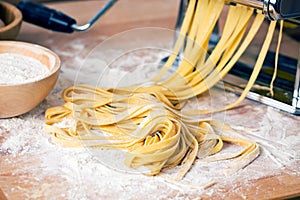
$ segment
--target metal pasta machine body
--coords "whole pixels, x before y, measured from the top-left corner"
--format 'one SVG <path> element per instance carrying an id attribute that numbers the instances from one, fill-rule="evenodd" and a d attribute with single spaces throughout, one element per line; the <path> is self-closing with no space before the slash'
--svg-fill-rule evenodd
<path id="1" fill-rule="evenodd" d="M 269 50 L 262 69 L 258 78 L 257 79 L 255 85 L 264 87 L 254 87 L 247 96 L 248 98 L 296 115 L 300 115 L 300 30 L 300 0 L 226 0 L 226 4 L 233 5 L 240 4 L 254 8 L 261 11 L 267 17 L 266 24 L 267 24 L 269 20 L 284 20 L 285 25 L 283 33 L 283 37 L 287 38 L 282 40 L 281 48 L 278 63 L 277 76 L 274 83 L 274 95 L 270 97 L 270 92 L 264 89 L 269 87 L 273 75 L 275 62 L 275 48 Z M 255 47 L 251 47 L 252 43 L 248 49 L 228 74 L 223 81 L 225 89 L 233 92 L 239 94 L 243 91 L 245 85 L 251 74 L 256 58 L 253 54 L 258 52 L 259 44 Z M 180 0 L 179 13 L 176 26 L 176 32 L 178 32 L 183 20 L 186 10 L 188 4 L 188 0 Z M 211 46 L 215 45 L 219 38 L 218 25 L 215 28 L 210 40 Z M 255 39 L 254 43 L 257 42 L 261 45 L 262 41 Z M 277 44 L 277 40 L 273 39 L 275 44 Z M 283 49 L 287 52 L 282 52 Z M 293 55 L 290 54 L 291 50 Z"/>

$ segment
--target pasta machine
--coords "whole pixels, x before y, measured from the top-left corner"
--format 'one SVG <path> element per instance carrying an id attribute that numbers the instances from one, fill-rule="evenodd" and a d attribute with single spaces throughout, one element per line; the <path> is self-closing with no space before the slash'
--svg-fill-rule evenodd
<path id="1" fill-rule="evenodd" d="M 294 46 L 284 46 L 284 39 L 281 45 L 281 49 L 287 48 L 285 49 L 293 48 L 293 51 L 299 51 L 296 55 L 292 57 L 287 54 L 280 53 L 278 61 L 277 76 L 274 83 L 274 94 L 272 97 L 269 91 L 266 90 L 270 85 L 273 74 L 275 62 L 275 50 L 270 49 L 265 60 L 264 65 L 255 84 L 255 85 L 259 87 L 255 87 L 248 93 L 247 98 L 254 100 L 279 109 L 296 115 L 300 115 L 300 42 L 299 43 L 300 33 L 300 0 L 227 0 L 226 3 L 232 5 L 240 4 L 258 9 L 265 15 L 268 20 L 284 20 L 296 28 L 294 34 L 286 34 L 285 29 L 283 34 L 291 40 Z M 245 85 L 251 74 L 255 61 L 255 56 L 251 55 L 252 62 L 249 62 L 249 58 L 243 58 L 243 55 L 222 82 L 225 89 L 238 94 L 241 94 Z M 185 12 L 188 4 L 188 0 L 181 0 L 180 3 L 176 27 L 176 32 L 178 32 L 184 17 Z M 218 26 L 216 26 L 210 40 L 210 45 L 214 46 L 218 40 L 219 36 L 218 30 Z M 244 54 L 247 56 L 247 50 Z M 257 47 L 256 50 L 258 52 Z"/>

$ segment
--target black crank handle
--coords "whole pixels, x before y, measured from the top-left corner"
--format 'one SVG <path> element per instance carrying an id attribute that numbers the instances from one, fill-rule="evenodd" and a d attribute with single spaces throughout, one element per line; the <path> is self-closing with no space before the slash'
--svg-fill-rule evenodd
<path id="1" fill-rule="evenodd" d="M 72 25 L 76 24 L 76 20 L 59 11 L 49 8 L 41 4 L 27 1 L 22 1 L 17 4 L 18 9 L 22 12 L 23 16 L 23 20 L 29 23 L 31 23 L 47 29 L 59 32 L 70 33 L 74 32 Z"/>

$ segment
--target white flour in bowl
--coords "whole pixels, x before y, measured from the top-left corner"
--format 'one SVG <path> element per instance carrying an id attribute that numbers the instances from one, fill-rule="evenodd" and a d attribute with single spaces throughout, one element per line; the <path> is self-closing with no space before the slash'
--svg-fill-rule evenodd
<path id="1" fill-rule="evenodd" d="M 37 81 L 45 77 L 49 72 L 49 70 L 46 65 L 45 65 L 38 60 L 30 57 L 19 54 L 11 53 L 0 53 L 0 85 L 13 85 L 20 84 Z"/>

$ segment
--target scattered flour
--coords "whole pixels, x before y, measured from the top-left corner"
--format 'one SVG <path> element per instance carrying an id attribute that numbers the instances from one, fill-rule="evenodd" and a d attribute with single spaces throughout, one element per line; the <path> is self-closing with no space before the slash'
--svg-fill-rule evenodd
<path id="1" fill-rule="evenodd" d="M 10 85 L 21 84 L 36 81 L 41 79 L 46 76 L 49 72 L 48 67 L 43 64 L 39 61 L 33 58 L 19 54 L 11 53 L 1 53 L 0 56 L 0 85 Z"/>
<path id="2" fill-rule="evenodd" d="M 241 199 L 247 198 L 241 187 L 251 187 L 254 180 L 286 172 L 299 175 L 299 160 L 300 146 L 298 138 L 300 137 L 300 123 L 299 118 L 278 111 L 263 105 L 251 103 L 247 106 L 226 112 L 226 116 L 222 116 L 222 119 L 240 133 L 258 142 L 262 147 L 260 156 L 247 167 L 230 176 L 224 176 L 225 171 L 231 165 L 230 161 L 223 161 L 207 163 L 197 160 L 182 181 L 176 183 L 172 181 L 170 177 L 178 172 L 180 166 L 168 170 L 164 170 L 161 176 L 151 177 L 125 170 L 120 165 L 120 161 L 124 152 L 114 152 L 107 150 L 80 148 L 64 148 L 51 142 L 51 135 L 43 131 L 44 115 L 44 109 L 61 104 L 61 91 L 72 84 L 69 80 L 72 76 L 67 75 L 73 70 L 69 68 L 58 82 L 57 86 L 41 105 L 26 115 L 16 118 L 0 120 L 0 157 L 0 185 L 10 199 L 156 199 L 198 199 L 205 195 L 213 198 L 217 195 L 221 200 L 227 197 L 228 193 L 234 194 Z M 153 73 L 153 68 L 146 67 L 152 64 L 147 62 L 148 58 L 154 59 L 157 52 L 145 53 L 141 54 L 135 53 L 124 55 L 119 61 L 108 66 L 102 60 L 92 59 L 90 67 L 82 70 L 82 77 L 78 77 L 77 82 L 86 83 L 92 79 L 88 77 L 100 75 L 93 82 L 107 87 L 135 81 L 137 83 L 150 78 Z M 70 119 L 66 119 L 60 123 L 56 123 L 57 127 L 70 127 L 75 122 Z M 230 145 L 226 145 L 223 153 L 229 153 L 239 149 Z M 206 190 L 196 189 L 213 181 L 217 183 Z M 195 99 L 188 103 L 195 106 Z M 223 98 L 215 98 L 219 102 L 223 102 Z M 209 99 L 204 96 L 204 104 Z M 107 67 L 104 69 L 98 66 L 102 65 Z M 143 64 L 135 68 L 139 63 Z M 237 98 L 231 95 L 231 99 Z"/>
<path id="3" fill-rule="evenodd" d="M 6 138 L 0 144 L 0 156 L 4 156 L 0 163 L 0 184 L 2 188 L 8 195 L 12 199 L 100 199 L 196 199 L 204 195 L 211 195 L 220 194 L 226 196 L 226 187 L 235 188 L 229 192 L 241 197 L 244 195 L 241 191 L 239 184 L 244 183 L 243 187 L 251 186 L 253 181 L 268 176 L 279 174 L 283 170 L 282 166 L 278 166 L 263 149 L 260 156 L 252 163 L 245 168 L 230 176 L 223 176 L 226 169 L 230 167 L 231 161 L 221 161 L 208 163 L 197 160 L 184 179 L 179 182 L 172 181 L 171 177 L 178 172 L 180 166 L 168 170 L 164 170 L 161 176 L 150 177 L 124 169 L 121 165 L 122 153 L 116 151 L 82 148 L 67 148 L 51 143 L 51 136 L 43 131 L 44 118 L 42 111 L 46 105 L 42 105 L 23 117 L 0 120 L 0 137 Z M 295 157 L 288 161 L 280 159 L 275 152 L 287 153 L 294 149 L 299 156 L 299 142 L 295 142 L 295 137 L 299 137 L 300 128 L 291 129 L 296 121 L 285 121 L 289 117 L 283 113 L 279 113 L 281 120 L 269 120 L 268 115 L 277 112 L 272 109 L 267 109 L 263 106 L 258 106 L 253 112 L 258 111 L 267 113 L 259 119 L 253 120 L 246 127 L 260 123 L 260 127 L 246 131 L 253 134 L 269 139 L 269 146 L 276 145 L 276 140 L 281 131 L 265 132 L 265 127 L 275 127 L 279 125 L 283 125 L 291 130 L 282 140 L 286 145 L 276 149 L 265 147 L 270 152 L 287 167 L 291 166 L 299 158 Z M 69 127 L 74 123 L 71 119 L 67 119 L 60 123 L 56 123 L 58 127 Z M 234 146 L 226 145 L 223 153 L 234 152 L 238 149 Z M 213 181 L 217 183 L 204 191 L 198 188 Z M 245 131 L 241 126 L 235 126 L 239 133 Z M 239 122 L 246 123 L 248 119 L 240 118 Z M 289 173 L 297 173 L 296 167 Z M 32 113 L 41 113 L 33 118 Z M 251 113 L 251 106 L 246 109 Z M 10 172 L 14 175 L 7 176 Z M 231 123 L 235 125 L 239 123 Z M 16 196 L 20 194 L 24 196 Z"/>

